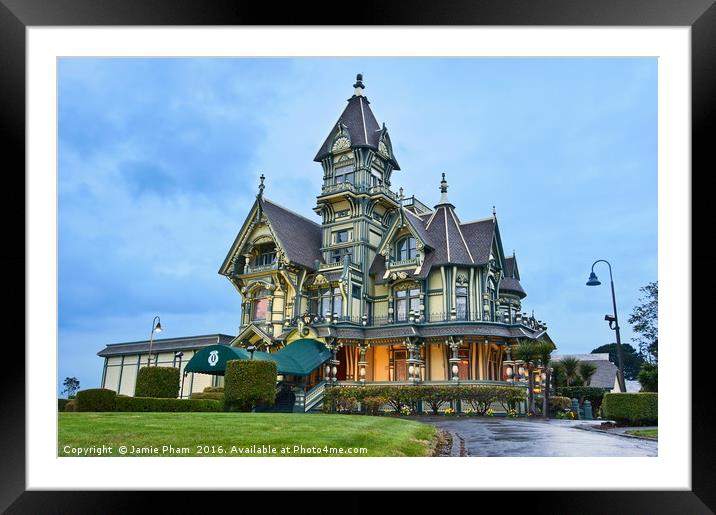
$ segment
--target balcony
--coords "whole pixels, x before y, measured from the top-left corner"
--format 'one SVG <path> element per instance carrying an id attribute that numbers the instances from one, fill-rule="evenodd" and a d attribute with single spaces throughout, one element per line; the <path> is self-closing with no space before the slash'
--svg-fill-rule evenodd
<path id="1" fill-rule="evenodd" d="M 278 269 L 278 259 L 272 263 L 260 265 L 248 265 L 244 268 L 244 272 L 241 275 L 257 273 L 270 271 Z"/>
<path id="2" fill-rule="evenodd" d="M 509 320 L 505 319 L 499 320 L 483 319 L 478 312 L 459 313 L 452 313 L 436 312 L 422 315 L 415 313 L 374 316 L 364 320 L 361 316 L 342 317 L 338 317 L 327 323 L 331 323 L 336 324 L 345 323 L 369 327 L 379 327 L 391 325 L 411 324 L 426 325 L 424 324 L 453 323 L 467 323 L 484 322 L 508 325 L 520 325 L 535 330 L 546 330 L 547 325 L 530 317 L 522 317 L 518 320 L 513 319 Z"/>
<path id="3" fill-rule="evenodd" d="M 356 186 L 349 182 L 345 182 L 332 185 L 323 185 L 322 190 L 321 196 L 328 195 L 345 191 L 356 192 L 357 190 Z"/>

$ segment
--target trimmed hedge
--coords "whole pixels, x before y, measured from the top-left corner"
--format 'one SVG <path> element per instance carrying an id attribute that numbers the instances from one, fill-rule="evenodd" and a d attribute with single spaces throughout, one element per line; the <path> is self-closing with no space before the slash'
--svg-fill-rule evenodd
<path id="1" fill-rule="evenodd" d="M 89 389 L 78 392 L 76 396 L 76 410 L 82 412 L 95 412 L 114 411 L 116 395 L 116 391 L 100 388 L 95 389 Z"/>
<path id="2" fill-rule="evenodd" d="M 394 412 L 400 413 L 403 407 L 407 407 L 416 413 L 418 400 L 422 402 L 435 413 L 445 404 L 455 400 L 461 400 L 480 414 L 484 414 L 493 402 L 500 402 L 506 410 L 514 408 L 517 403 L 526 399 L 526 389 L 520 388 L 494 385 L 403 385 L 389 386 L 336 387 L 327 388 L 324 394 L 324 411 L 347 411 L 359 402 L 363 403 L 368 398 L 380 397 L 385 399 L 384 404 L 390 405 Z"/>
<path id="3" fill-rule="evenodd" d="M 223 392 L 209 392 L 203 391 L 205 392 L 196 392 L 191 394 L 190 399 L 208 399 L 220 401 L 223 403 L 225 396 Z"/>
<path id="4" fill-rule="evenodd" d="M 58 399 L 58 411 L 60 412 L 65 411 L 65 408 L 67 404 L 70 400 L 68 399 Z"/>
<path id="5" fill-rule="evenodd" d="M 76 412 L 77 410 L 77 401 L 74 399 L 68 401 L 64 408 L 65 413 L 66 412 Z"/>
<path id="6" fill-rule="evenodd" d="M 581 406 L 585 400 L 589 400 L 592 405 L 593 413 L 596 413 L 601 405 L 604 394 L 610 391 L 610 389 L 586 386 L 570 386 L 568 387 L 557 387 L 556 392 L 557 396 L 561 396 L 578 399 Z"/>
<path id="7" fill-rule="evenodd" d="M 608 393 L 604 395 L 604 399 L 602 407 L 602 412 L 605 418 L 618 422 L 616 423 L 634 425 L 649 425 L 658 423 L 658 393 L 651 393 L 642 392 L 638 393 Z"/>
<path id="8" fill-rule="evenodd" d="M 211 387 L 205 387 L 203 390 L 204 393 L 224 393 L 224 387 L 213 387 L 209 386 Z"/>
<path id="9" fill-rule="evenodd" d="M 206 399 L 181 399 L 138 397 L 117 397 L 115 401 L 115 411 L 122 412 L 219 412 L 223 411 L 223 403 L 216 400 Z"/>
<path id="10" fill-rule="evenodd" d="M 139 369 L 136 383 L 135 394 L 136 397 L 170 398 L 176 399 L 179 395 L 180 383 L 180 372 L 178 368 L 170 367 L 143 367 Z"/>
<path id="11" fill-rule="evenodd" d="M 224 406 L 227 411 L 250 411 L 259 406 L 270 406 L 274 404 L 276 391 L 276 378 L 277 374 L 276 363 L 272 361 L 256 360 L 229 360 L 226 365 L 224 395 Z"/>

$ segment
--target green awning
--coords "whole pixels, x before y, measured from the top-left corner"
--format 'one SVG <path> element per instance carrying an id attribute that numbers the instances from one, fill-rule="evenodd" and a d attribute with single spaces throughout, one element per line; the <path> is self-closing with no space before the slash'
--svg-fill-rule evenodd
<path id="1" fill-rule="evenodd" d="M 299 339 L 274 353 L 270 353 L 255 351 L 252 359 L 259 360 L 270 360 L 276 362 L 278 374 L 305 376 L 309 374 L 332 357 L 331 351 L 321 342 L 311 339 Z M 187 364 L 184 372 L 191 372 L 218 375 L 224 375 L 227 361 L 239 359 L 251 359 L 251 354 L 243 348 L 224 345 L 213 345 L 204 348 L 195 354 Z"/>

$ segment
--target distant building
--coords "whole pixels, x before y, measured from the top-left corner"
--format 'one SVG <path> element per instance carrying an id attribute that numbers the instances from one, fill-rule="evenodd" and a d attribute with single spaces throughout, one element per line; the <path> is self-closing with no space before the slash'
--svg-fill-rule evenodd
<path id="1" fill-rule="evenodd" d="M 593 354 L 581 354 L 559 355 L 553 355 L 552 361 L 560 361 L 565 358 L 574 358 L 580 361 L 588 362 L 596 366 L 597 370 L 591 379 L 590 386 L 602 388 L 609 388 L 616 392 L 620 392 L 617 380 L 617 373 L 618 369 L 615 364 L 610 361 L 608 353 L 597 353 Z"/>

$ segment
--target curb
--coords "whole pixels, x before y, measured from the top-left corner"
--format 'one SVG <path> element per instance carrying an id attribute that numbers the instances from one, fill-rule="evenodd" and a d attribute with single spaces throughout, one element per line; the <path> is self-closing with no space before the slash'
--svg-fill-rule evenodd
<path id="1" fill-rule="evenodd" d="M 606 434 L 623 437 L 642 440 L 650 441 L 654 442 L 658 442 L 658 438 L 645 437 L 641 436 L 633 435 L 622 432 L 615 432 L 612 430 L 607 430 L 599 429 L 592 427 L 584 425 L 578 425 L 574 428 L 578 429 Z"/>

